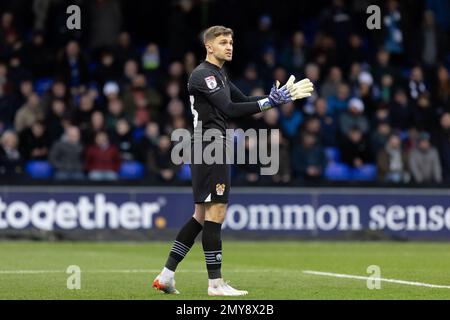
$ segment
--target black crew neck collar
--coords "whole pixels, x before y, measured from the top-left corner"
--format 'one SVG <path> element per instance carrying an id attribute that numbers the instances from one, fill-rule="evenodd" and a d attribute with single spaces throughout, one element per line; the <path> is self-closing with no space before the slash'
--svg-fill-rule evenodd
<path id="1" fill-rule="evenodd" d="M 206 60 L 204 60 L 205 64 L 206 62 L 207 64 L 212 66 L 218 70 L 222 70 L 223 69 L 217 66 L 218 65 L 213 64 Z"/>

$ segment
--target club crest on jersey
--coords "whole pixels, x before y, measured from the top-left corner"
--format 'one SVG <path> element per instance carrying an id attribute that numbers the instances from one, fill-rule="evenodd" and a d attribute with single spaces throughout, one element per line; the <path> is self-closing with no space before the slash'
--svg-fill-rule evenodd
<path id="1" fill-rule="evenodd" d="M 211 90 L 216 88 L 217 86 L 217 82 L 215 76 L 209 76 L 204 79 L 209 89 L 211 89 Z"/>
<path id="2" fill-rule="evenodd" d="M 216 184 L 216 194 L 220 196 L 222 196 L 224 194 L 225 190 L 225 184 Z"/>

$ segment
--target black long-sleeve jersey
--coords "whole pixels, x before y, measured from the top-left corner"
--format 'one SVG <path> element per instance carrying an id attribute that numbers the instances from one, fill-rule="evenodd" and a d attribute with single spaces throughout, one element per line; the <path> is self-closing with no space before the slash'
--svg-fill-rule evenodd
<path id="1" fill-rule="evenodd" d="M 249 115 L 261 112 L 268 103 L 267 97 L 249 97 L 244 95 L 229 79 L 224 69 L 205 61 L 194 69 L 188 81 L 188 90 L 189 92 L 194 125 L 194 133 L 201 133 L 197 130 L 198 122 L 202 122 L 201 128 L 202 133 L 208 129 L 218 129 L 225 137 L 225 131 L 227 127 L 227 119 Z"/>

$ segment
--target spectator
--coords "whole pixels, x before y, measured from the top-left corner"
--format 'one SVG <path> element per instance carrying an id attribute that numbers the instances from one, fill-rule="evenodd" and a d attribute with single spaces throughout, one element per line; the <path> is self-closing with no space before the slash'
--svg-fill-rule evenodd
<path id="1" fill-rule="evenodd" d="M 122 14 L 121 5 L 119 0 L 109 0 L 105 1 L 99 0 L 89 1 L 90 32 L 90 47 L 95 50 L 100 48 L 111 47 L 116 43 L 122 24 Z"/>
<path id="2" fill-rule="evenodd" d="M 337 66 L 333 66 L 330 70 L 328 76 L 326 80 L 322 85 L 320 93 L 321 97 L 327 98 L 332 96 L 336 96 L 337 95 L 338 85 L 342 83 L 343 80 L 342 75 L 342 70 Z"/>
<path id="3" fill-rule="evenodd" d="M 83 92 L 88 81 L 89 76 L 87 59 L 85 58 L 80 49 L 80 47 L 77 41 L 72 40 L 68 42 L 62 55 L 59 60 L 57 67 L 57 74 L 59 78 L 63 79 L 63 80 L 67 87 L 72 88 L 71 92 L 76 95 Z"/>
<path id="4" fill-rule="evenodd" d="M 144 71 L 148 73 L 150 75 L 156 71 L 160 66 L 160 53 L 158 45 L 154 43 L 150 43 L 146 48 L 142 55 L 142 64 Z"/>
<path id="5" fill-rule="evenodd" d="M 33 33 L 31 43 L 25 47 L 25 54 L 24 63 L 31 72 L 35 78 L 50 77 L 53 73 L 53 69 L 54 53 L 46 42 L 45 36 L 42 31 L 37 31 Z"/>
<path id="6" fill-rule="evenodd" d="M 139 127 L 143 127 L 150 121 L 158 121 L 162 104 L 162 98 L 159 92 L 153 88 L 147 85 L 147 81 L 144 75 L 138 74 L 133 79 L 130 87 L 127 88 L 124 93 L 124 111 L 133 121 L 134 126 Z M 175 92 L 173 96 L 179 96 L 180 89 L 177 81 L 168 83 Z M 176 88 L 172 88 L 173 85 Z"/>
<path id="7" fill-rule="evenodd" d="M 44 123 L 40 121 L 35 121 L 30 128 L 23 130 L 19 136 L 19 149 L 21 156 L 24 161 L 35 160 L 47 160 L 47 158 L 50 146 L 50 140 L 47 134 L 46 129 Z"/>
<path id="8" fill-rule="evenodd" d="M 343 139 L 341 145 L 341 153 L 342 161 L 352 167 L 358 168 L 366 164 L 370 163 L 371 158 L 370 149 L 361 129 L 357 126 L 351 128 Z"/>
<path id="9" fill-rule="evenodd" d="M 399 6 L 398 1 L 394 0 L 387 0 L 387 12 L 383 18 L 385 29 L 384 47 L 385 47 L 387 51 L 396 56 L 402 56 L 404 49 L 404 42 L 402 28 L 402 16 L 398 8 Z"/>
<path id="10" fill-rule="evenodd" d="M 120 168 L 121 162 L 119 151 L 115 145 L 110 144 L 108 134 L 103 131 L 99 131 L 95 137 L 95 144 L 88 146 L 85 155 L 85 169 L 88 173 L 89 180 L 118 180 L 118 172 Z"/>
<path id="11" fill-rule="evenodd" d="M 413 116 L 413 112 L 408 102 L 408 98 L 405 91 L 399 87 L 395 92 L 394 99 L 389 106 L 390 110 L 390 115 L 392 128 L 398 129 L 402 131 L 409 129 L 412 125 Z"/>
<path id="12" fill-rule="evenodd" d="M 346 110 L 348 106 L 348 102 L 350 98 L 350 89 L 348 84 L 344 83 L 341 83 L 337 85 L 336 91 L 337 91 L 335 96 L 325 97 L 322 98 L 327 99 L 328 108 L 328 112 L 330 115 L 334 115 L 338 116 L 342 111 Z"/>
<path id="13" fill-rule="evenodd" d="M 106 126 L 107 130 L 112 131 L 113 131 L 116 126 L 118 120 L 123 118 L 127 119 L 127 114 L 125 113 L 122 101 L 120 99 L 117 99 L 109 101 L 108 106 L 108 111 L 106 115 Z"/>
<path id="14" fill-rule="evenodd" d="M 292 36 L 291 45 L 286 47 L 283 51 L 281 57 L 281 62 L 286 70 L 294 70 L 294 74 L 295 73 L 299 74 L 302 69 L 306 63 L 308 54 L 308 47 L 307 49 L 304 33 L 301 31 L 295 31 Z"/>
<path id="15" fill-rule="evenodd" d="M 348 40 L 348 44 L 349 50 L 346 54 L 342 56 L 341 60 L 344 68 L 344 70 L 348 70 L 352 62 L 356 62 L 361 63 L 368 61 L 368 55 L 364 48 L 363 44 L 363 40 L 360 35 L 354 32 L 349 35 Z"/>
<path id="16" fill-rule="evenodd" d="M 100 59 L 100 63 L 96 69 L 93 77 L 96 81 L 96 82 L 99 87 L 103 87 L 106 82 L 110 81 L 114 81 L 116 82 L 120 80 L 121 72 L 118 65 L 112 52 L 105 49 L 101 54 Z"/>
<path id="17" fill-rule="evenodd" d="M 46 125 L 48 133 L 51 143 L 59 139 L 64 132 L 64 127 L 68 125 L 70 121 L 70 111 L 68 110 L 64 100 L 55 99 L 52 103 L 51 108 L 48 112 L 46 116 Z"/>
<path id="18" fill-rule="evenodd" d="M 147 169 L 151 177 L 155 178 L 159 181 L 166 182 L 174 181 L 177 170 L 177 166 L 171 161 L 171 142 L 169 137 L 165 135 L 161 135 L 158 142 L 158 147 L 154 149 L 149 151 L 147 159 Z"/>
<path id="19" fill-rule="evenodd" d="M 275 143 L 278 144 L 278 147 L 280 159 L 279 168 L 278 172 L 274 175 L 270 177 L 273 183 L 277 183 L 288 184 L 291 180 L 291 173 L 292 167 L 291 169 L 290 148 L 289 141 L 286 139 L 284 137 L 280 131 L 276 131 L 272 133 L 271 143 Z M 270 147 L 267 148 L 270 150 Z"/>
<path id="20" fill-rule="evenodd" d="M 420 96 L 427 92 L 427 88 L 424 81 L 423 72 L 421 67 L 417 66 L 415 66 L 411 71 L 409 82 L 409 96 L 414 102 L 418 100 Z"/>
<path id="21" fill-rule="evenodd" d="M 89 145 L 94 144 L 95 140 L 95 136 L 100 132 L 102 131 L 106 131 L 105 117 L 104 117 L 103 113 L 99 111 L 96 111 L 92 113 L 90 121 L 90 125 L 82 131 L 82 140 L 84 145 Z"/>
<path id="22" fill-rule="evenodd" d="M 113 132 L 111 140 L 113 144 L 117 146 L 119 150 L 121 159 L 124 161 L 131 161 L 135 159 L 135 146 L 132 138 L 132 134 L 130 125 L 126 119 L 119 119 L 116 124 L 115 131 Z"/>
<path id="23" fill-rule="evenodd" d="M 26 79 L 20 82 L 19 91 L 13 98 L 13 106 L 11 106 L 13 110 L 13 112 L 16 112 L 20 107 L 26 103 L 28 99 L 34 92 L 33 87 L 33 83 L 31 79 Z"/>
<path id="24" fill-rule="evenodd" d="M 338 130 L 336 118 L 333 114 L 328 111 L 328 102 L 324 98 L 320 98 L 315 101 L 315 116 L 319 119 L 320 123 L 320 127 L 321 129 L 320 133 L 322 145 L 327 147 L 336 146 L 337 144 L 337 134 Z"/>
<path id="25" fill-rule="evenodd" d="M 23 164 L 21 156 L 18 150 L 18 137 L 16 133 L 10 130 L 6 130 L 2 135 L 0 141 L 1 142 L 0 149 L 0 176 L 7 177 L 16 177 L 22 175 L 23 171 Z"/>
<path id="26" fill-rule="evenodd" d="M 373 78 L 371 74 L 366 71 L 362 71 L 358 76 L 358 85 L 357 94 L 361 100 L 364 106 L 364 113 L 367 118 L 371 120 L 375 111 L 375 102 L 372 93 Z"/>
<path id="27" fill-rule="evenodd" d="M 379 181 L 385 182 L 400 183 L 404 183 L 409 182 L 410 178 L 408 170 L 408 158 L 407 153 L 403 150 L 402 145 L 401 139 L 399 135 L 395 133 L 390 135 L 388 140 L 384 148 L 380 150 L 377 154 L 377 163 L 378 177 Z"/>
<path id="28" fill-rule="evenodd" d="M 400 79 L 400 75 L 397 67 L 393 66 L 391 62 L 391 57 L 389 51 L 382 47 L 377 51 L 376 60 L 372 67 L 374 79 L 375 83 L 379 86 L 381 86 L 381 82 L 383 75 L 390 75 L 393 79 L 395 83 L 398 83 Z"/>
<path id="29" fill-rule="evenodd" d="M 138 75 L 140 70 L 139 71 L 139 66 L 136 60 L 132 59 L 129 59 L 124 63 L 122 79 L 122 85 L 125 89 L 126 90 L 131 86 L 133 81 Z"/>
<path id="30" fill-rule="evenodd" d="M 340 50 L 345 50 L 348 48 L 347 44 L 347 40 L 352 31 L 353 27 L 353 18 L 351 14 L 347 8 L 345 2 L 342 0 L 333 0 L 331 5 L 325 10 L 323 15 L 321 18 L 321 25 L 322 29 L 329 34 L 333 35 L 333 38 L 337 41 Z"/>
<path id="31" fill-rule="evenodd" d="M 305 132 L 301 137 L 300 143 L 294 145 L 291 159 L 294 176 L 298 178 L 301 181 L 320 181 L 323 175 L 326 165 L 326 158 L 324 150 L 321 146 L 318 145 L 316 136 L 312 134 Z"/>
<path id="32" fill-rule="evenodd" d="M 258 140 L 253 136 L 243 136 L 238 143 L 244 143 L 244 151 L 245 163 L 241 164 L 238 162 L 238 158 L 239 154 L 235 154 L 235 163 L 239 163 L 236 166 L 236 179 L 238 183 L 246 185 L 249 184 L 254 184 L 260 181 L 260 164 L 255 162 L 251 160 L 251 155 L 256 155 L 258 148 Z"/>
<path id="33" fill-rule="evenodd" d="M 435 109 L 431 105 L 430 99 L 428 93 L 421 95 L 418 99 L 415 106 L 414 105 L 413 111 L 414 127 L 420 131 L 424 131 L 431 132 L 436 127 L 437 123 L 437 117 L 435 113 Z"/>
<path id="34" fill-rule="evenodd" d="M 439 151 L 443 174 L 443 179 L 448 182 L 450 179 L 450 113 L 446 112 L 441 116 L 440 121 L 440 127 L 437 133 L 436 145 Z"/>
<path id="35" fill-rule="evenodd" d="M 122 68 L 126 62 L 132 60 L 137 61 L 135 60 L 139 58 L 138 57 L 133 46 L 132 45 L 130 35 L 127 31 L 124 31 L 119 34 L 117 42 L 113 49 L 114 57 L 115 55 L 118 65 Z"/>
<path id="36" fill-rule="evenodd" d="M 432 103 L 436 108 L 437 114 L 441 114 L 444 112 L 450 112 L 450 77 L 449 72 L 444 65 L 440 65 L 437 70 L 437 82 L 434 88 L 432 98 Z"/>
<path id="37" fill-rule="evenodd" d="M 64 82 L 59 80 L 55 80 L 57 81 L 54 81 L 49 92 L 46 93 L 42 99 L 43 110 L 46 112 L 51 109 L 51 108 L 53 101 L 59 99 L 65 101 L 67 105 L 68 104 L 70 103 L 70 92 L 68 92 L 67 88 Z"/>
<path id="38" fill-rule="evenodd" d="M 437 63 L 438 59 L 443 59 L 443 46 L 445 39 L 443 39 L 444 32 L 440 29 L 435 20 L 434 14 L 432 10 L 428 10 L 424 12 L 424 17 L 419 36 L 420 59 L 424 63 L 426 67 L 434 67 Z"/>
<path id="39" fill-rule="evenodd" d="M 339 128 L 342 135 L 348 137 L 351 129 L 356 127 L 360 130 L 363 135 L 368 133 L 369 129 L 369 123 L 367 118 L 364 114 L 364 104 L 360 99 L 356 98 L 352 98 L 348 104 L 348 111 L 340 115 L 339 122 Z"/>
<path id="40" fill-rule="evenodd" d="M 432 146 L 431 146 L 429 133 L 423 132 L 419 134 L 417 145 L 409 154 L 409 167 L 411 171 L 414 181 L 418 183 L 425 183 L 429 182 L 440 183 L 442 180 L 442 170 L 438 153 L 436 149 Z"/>
<path id="41" fill-rule="evenodd" d="M 109 102 L 116 100 L 120 98 L 120 88 L 117 82 L 113 81 L 107 81 L 103 87 L 103 94 L 106 99 L 106 104 L 107 106 Z"/>
<path id="42" fill-rule="evenodd" d="M 391 101 L 393 93 L 393 89 L 394 81 L 393 77 L 389 74 L 383 74 L 381 78 L 380 87 L 378 87 L 379 93 L 378 92 L 378 97 L 381 101 L 385 103 L 389 103 Z"/>
<path id="43" fill-rule="evenodd" d="M 184 56 L 184 64 L 185 76 L 188 77 L 189 77 L 192 72 L 196 67 L 198 64 L 197 59 L 194 52 L 188 51 Z"/>
<path id="44" fill-rule="evenodd" d="M 160 128 L 158 123 L 154 122 L 149 122 L 146 126 L 144 136 L 139 140 L 137 150 L 137 157 L 140 162 L 144 163 L 146 162 L 147 154 L 158 146 L 160 134 Z"/>
<path id="45" fill-rule="evenodd" d="M 389 122 L 385 121 L 381 121 L 377 123 L 376 131 L 371 134 L 371 141 L 370 146 L 371 144 L 371 150 L 373 155 L 377 155 L 385 146 L 392 132 Z"/>
<path id="46" fill-rule="evenodd" d="M 14 53 L 10 58 L 8 75 L 9 79 L 13 85 L 16 91 L 19 87 L 21 82 L 28 79 L 32 78 L 32 75 L 30 71 L 22 65 L 22 60 L 19 54 L 18 53 Z"/>
<path id="47" fill-rule="evenodd" d="M 280 113 L 280 122 L 281 130 L 288 140 L 295 138 L 300 127 L 303 122 L 303 116 L 301 112 L 295 109 L 295 106 L 293 102 L 285 104 L 280 107 L 281 112 Z"/>
<path id="48" fill-rule="evenodd" d="M 25 129 L 31 127 L 34 122 L 44 119 L 44 113 L 41 108 L 40 104 L 40 100 L 37 94 L 33 93 L 28 98 L 26 103 L 20 108 L 16 114 L 14 122 L 15 131 L 19 133 Z"/>
<path id="49" fill-rule="evenodd" d="M 264 84 L 259 77 L 256 65 L 253 63 L 249 63 L 245 69 L 244 68 L 243 76 L 239 78 L 236 82 L 236 86 L 246 95 L 249 95 L 253 89 L 263 86 Z"/>
<path id="50" fill-rule="evenodd" d="M 66 129 L 64 134 L 59 141 L 55 142 L 51 148 L 49 156 L 49 161 L 55 169 L 55 179 L 60 180 L 84 180 L 82 156 L 83 148 L 80 139 L 80 132 L 78 128 L 73 126 L 66 127 Z"/>
<path id="51" fill-rule="evenodd" d="M 75 109 L 73 113 L 72 120 L 73 124 L 75 125 L 82 131 L 86 130 L 89 126 L 92 115 L 95 110 L 94 100 L 92 95 L 86 93 L 81 96 L 79 103 L 79 107 Z"/>

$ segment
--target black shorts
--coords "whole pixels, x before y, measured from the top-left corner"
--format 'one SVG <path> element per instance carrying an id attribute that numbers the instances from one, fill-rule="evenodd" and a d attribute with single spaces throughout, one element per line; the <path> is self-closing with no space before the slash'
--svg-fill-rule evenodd
<path id="1" fill-rule="evenodd" d="M 230 164 L 222 163 L 224 164 L 196 164 L 192 163 L 190 166 L 191 170 L 193 193 L 195 203 L 228 203 L 229 194 L 231 185 L 231 171 Z"/>

